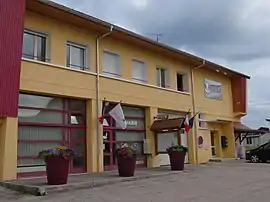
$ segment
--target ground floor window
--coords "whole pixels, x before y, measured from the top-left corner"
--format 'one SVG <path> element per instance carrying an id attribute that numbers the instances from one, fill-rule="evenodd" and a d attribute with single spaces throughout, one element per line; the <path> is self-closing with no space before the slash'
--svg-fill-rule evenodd
<path id="1" fill-rule="evenodd" d="M 127 123 L 127 128 L 124 130 L 118 127 L 112 117 L 108 116 L 106 118 L 108 125 L 103 127 L 103 144 L 104 164 L 105 170 L 109 170 L 116 169 L 117 165 L 116 159 L 115 150 L 125 143 L 137 150 L 137 163 L 136 161 L 137 166 L 146 166 L 145 157 L 143 151 L 143 144 L 145 136 L 145 114 L 144 109 L 132 107 L 125 107 L 124 105 L 123 110 Z M 111 105 L 107 110 L 109 111 L 115 105 Z"/>
<path id="2" fill-rule="evenodd" d="M 246 140 L 246 144 L 248 145 L 252 145 L 253 141 L 252 142 L 252 137 L 247 137 Z"/>
<path id="3" fill-rule="evenodd" d="M 62 145 L 76 150 L 82 154 L 82 156 L 73 160 L 71 164 L 70 172 L 74 173 L 81 172 L 85 172 L 86 164 L 85 157 L 86 145 L 86 102 L 82 100 L 67 99 L 54 97 L 42 96 L 38 95 L 20 94 L 19 97 L 19 106 L 18 117 L 19 121 L 18 140 L 18 168 L 19 176 L 26 176 L 41 175 L 45 170 L 45 165 L 43 160 L 36 158 L 40 150 L 53 148 Z"/>

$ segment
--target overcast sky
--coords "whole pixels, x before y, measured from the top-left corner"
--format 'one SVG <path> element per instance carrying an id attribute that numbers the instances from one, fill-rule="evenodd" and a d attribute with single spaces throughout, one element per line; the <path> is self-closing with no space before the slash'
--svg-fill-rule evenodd
<path id="1" fill-rule="evenodd" d="M 270 0 L 189 0 L 112 0 L 55 0 L 55 1 L 86 13 L 101 19 L 154 39 L 156 38 L 155 33 L 161 33 L 160 41 L 167 44 L 194 54 L 249 75 L 252 77 L 248 84 L 248 103 L 249 101 L 248 116 L 242 119 L 244 123 L 251 127 L 257 128 L 261 126 L 265 126 L 270 127 L 270 124 L 266 123 L 265 118 L 270 118 L 270 86 L 268 85 L 270 78 L 270 42 L 269 38 L 270 34 Z"/>

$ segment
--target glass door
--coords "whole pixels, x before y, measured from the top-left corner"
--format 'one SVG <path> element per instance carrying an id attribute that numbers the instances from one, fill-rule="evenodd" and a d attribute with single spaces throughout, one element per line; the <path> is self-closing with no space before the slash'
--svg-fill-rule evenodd
<path id="1" fill-rule="evenodd" d="M 114 166 L 114 152 L 113 143 L 112 138 L 113 140 L 113 134 L 111 130 L 108 130 L 104 129 L 103 134 L 103 148 L 104 166 L 104 170 L 112 170 Z"/>
<path id="2" fill-rule="evenodd" d="M 216 153 L 215 140 L 215 132 L 213 131 L 211 131 L 211 149 L 213 158 L 215 155 L 216 157 Z"/>

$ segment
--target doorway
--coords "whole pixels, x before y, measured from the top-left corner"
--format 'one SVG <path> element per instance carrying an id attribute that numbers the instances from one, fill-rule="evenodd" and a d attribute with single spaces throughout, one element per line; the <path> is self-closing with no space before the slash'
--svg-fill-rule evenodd
<path id="1" fill-rule="evenodd" d="M 216 155 L 216 143 L 215 145 L 216 139 L 216 132 L 215 131 L 211 131 L 210 134 L 211 138 L 210 136 L 211 140 L 211 147 L 212 157 L 215 157 Z"/>

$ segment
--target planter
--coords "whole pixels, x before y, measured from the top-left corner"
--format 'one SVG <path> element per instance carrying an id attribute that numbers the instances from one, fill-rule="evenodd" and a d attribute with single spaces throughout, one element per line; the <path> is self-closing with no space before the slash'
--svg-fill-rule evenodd
<path id="1" fill-rule="evenodd" d="M 184 170 L 184 165 L 186 152 L 172 151 L 169 154 L 170 160 L 171 170 Z"/>
<path id="2" fill-rule="evenodd" d="M 136 158 L 135 154 L 133 157 L 128 157 L 120 155 L 117 155 L 117 159 L 118 167 L 119 176 L 124 177 L 130 177 L 134 176 L 135 169 L 136 165 Z"/>
<path id="3" fill-rule="evenodd" d="M 69 171 L 70 159 L 68 159 L 61 157 L 55 156 L 46 157 L 45 161 L 46 163 L 47 180 L 49 185 L 58 185 L 67 184 L 68 175 Z"/>

